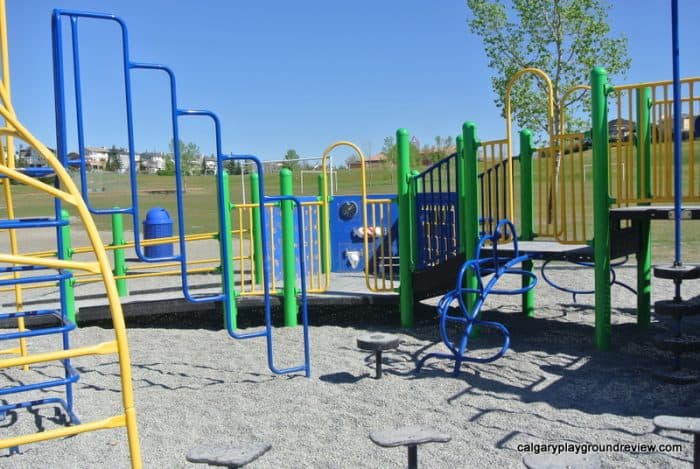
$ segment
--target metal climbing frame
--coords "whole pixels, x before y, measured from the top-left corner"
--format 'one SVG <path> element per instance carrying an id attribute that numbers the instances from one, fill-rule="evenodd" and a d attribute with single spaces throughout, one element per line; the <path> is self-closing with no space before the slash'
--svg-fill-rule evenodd
<path id="1" fill-rule="evenodd" d="M 437 358 L 454 360 L 454 374 L 458 375 L 462 362 L 488 363 L 501 358 L 509 348 L 510 338 L 508 329 L 500 323 L 481 319 L 480 313 L 486 299 L 490 294 L 503 295 L 520 295 L 534 288 L 537 282 L 536 274 L 529 270 L 515 268 L 516 265 L 530 260 L 529 255 L 519 253 L 517 236 L 514 225 L 507 220 L 503 220 L 495 226 L 493 233 L 485 234 L 480 237 L 474 257 L 463 264 L 456 281 L 455 288 L 442 297 L 438 305 L 439 320 L 441 338 L 450 353 L 428 353 L 420 359 L 417 365 L 418 372 L 429 358 Z M 484 357 L 469 356 L 469 342 L 476 326 L 498 329 L 504 337 L 502 347 L 492 355 Z M 502 290 L 496 289 L 497 282 L 505 275 L 517 275 L 530 280 L 521 288 L 510 290 Z M 498 255 L 498 243 L 503 233 L 507 233 L 513 244 L 513 256 L 503 257 Z M 475 288 L 465 287 L 465 276 L 466 272 L 472 272 L 477 280 Z M 451 314 L 450 309 L 456 300 L 459 310 L 459 315 Z M 453 331 L 455 327 L 459 330 L 455 340 Z M 490 255 L 482 255 L 490 250 Z M 485 275 L 489 279 L 484 283 Z"/>
<path id="2" fill-rule="evenodd" d="M 0 359 L 0 368 L 5 373 L 11 373 L 13 368 L 22 367 L 27 374 L 20 381 L 39 380 L 26 384 L 16 384 L 4 387 L 0 391 L 5 402 L 0 408 L 0 414 L 5 417 L 8 412 L 49 404 L 59 405 L 63 408 L 71 425 L 25 435 L 0 439 L 0 447 L 16 451 L 20 445 L 66 437 L 96 430 L 126 427 L 132 467 L 141 468 L 141 460 L 131 378 L 131 369 L 124 320 L 110 266 L 101 240 L 89 211 L 78 190 L 63 166 L 50 151 L 27 130 L 16 117 L 10 99 L 5 3 L 0 0 L 0 19 L 3 74 L 0 86 L 0 113 L 5 124 L 0 129 L 3 141 L 0 147 L 0 172 L 8 218 L 0 221 L 0 228 L 8 230 L 10 238 L 10 253 L 0 253 L 0 270 L 3 274 L 1 284 L 15 286 L 16 300 L 16 311 L 0 313 L 0 320 L 17 321 L 18 331 L 0 333 L 0 340 L 21 340 L 19 349 L 2 351 L 20 356 Z M 70 361 L 80 356 L 118 354 L 123 413 L 95 421 L 82 423 L 73 410 L 73 385 L 80 377 Z M 74 348 L 70 346 L 69 333 L 76 327 L 67 314 L 66 284 L 72 277 L 74 271 L 83 271 L 101 275 L 110 308 L 115 338 L 111 341 Z M 24 184 L 54 199 L 54 216 L 38 219 L 18 218 L 13 214 L 11 180 Z M 64 244 L 67 240 L 61 235 L 61 229 L 68 224 L 61 210 L 63 203 L 76 211 L 84 226 L 93 249 L 94 261 L 73 261 L 65 258 Z M 20 252 L 17 231 L 25 229 L 34 230 L 43 228 L 56 229 L 57 250 L 53 258 L 25 255 Z M 60 294 L 59 308 L 25 312 L 21 293 L 23 286 L 47 280 L 58 282 Z M 19 138 L 38 151 L 55 176 L 55 185 L 50 185 L 34 178 L 38 172 L 25 168 L 17 168 L 15 164 L 13 138 Z M 61 344 L 58 350 L 31 354 L 26 339 L 49 338 L 57 335 Z M 29 365 L 58 362 L 63 370 L 63 378 L 47 378 L 45 372 L 34 373 L 27 369 Z M 58 326 L 26 328 L 23 320 L 50 316 Z M 46 397 L 45 389 L 63 388 L 66 397 Z M 26 400 L 11 401 L 9 396 L 26 396 Z M 39 393 L 39 397 L 31 397 L 33 393 Z"/>
<path id="3" fill-rule="evenodd" d="M 170 108 L 172 124 L 172 142 L 179 142 L 179 117 L 196 116 L 213 117 L 208 111 L 178 109 L 174 71 L 163 65 L 133 62 L 129 57 L 128 32 L 126 24 L 122 19 L 114 15 L 99 13 L 64 10 L 54 10 L 52 21 L 52 30 L 54 65 L 54 88 L 56 104 L 57 146 L 58 158 L 64 166 L 68 166 L 66 87 L 65 73 L 63 28 L 62 19 L 66 18 L 70 25 L 70 56 L 72 61 L 73 91 L 79 155 L 78 165 L 81 177 L 81 193 L 92 214 L 122 214 L 131 216 L 134 230 L 134 250 L 140 260 L 146 262 L 162 262 L 173 261 L 180 262 L 183 294 L 188 301 L 195 303 L 218 301 L 223 299 L 222 295 L 204 295 L 198 296 L 190 292 L 187 269 L 187 247 L 184 222 L 183 179 L 181 169 L 181 158 L 179 145 L 173 145 L 175 168 L 175 187 L 177 207 L 179 253 L 171 256 L 159 257 L 146 256 L 140 230 L 139 197 L 137 186 L 136 171 L 129 171 L 131 203 L 130 207 L 104 209 L 96 209 L 90 204 L 88 188 L 85 155 L 85 137 L 82 95 L 79 38 L 79 19 L 104 20 L 117 23 L 121 31 L 126 113 L 126 123 L 130 168 L 136 167 L 134 142 L 133 103 L 131 88 L 132 72 L 136 70 L 151 70 L 166 73 L 169 82 L 170 94 Z"/>
<path id="4" fill-rule="evenodd" d="M 146 262 L 179 261 L 184 298 L 193 303 L 223 302 L 228 333 L 235 339 L 265 337 L 268 345 L 268 365 L 273 373 L 288 373 L 303 371 L 310 376 L 308 333 L 307 326 L 305 263 L 303 255 L 299 256 L 301 279 L 301 306 L 304 329 L 304 364 L 285 368 L 276 367 L 273 357 L 273 343 L 270 308 L 270 282 L 267 234 L 264 229 L 259 230 L 260 243 L 252 256 L 258 256 L 263 276 L 262 282 L 265 305 L 265 326 L 263 330 L 240 334 L 236 330 L 236 307 L 235 298 L 240 294 L 234 289 L 233 266 L 233 252 L 231 242 L 231 210 L 236 207 L 230 203 L 228 187 L 228 175 L 224 167 L 225 162 L 231 160 L 250 160 L 257 166 L 258 175 L 262 175 L 262 166 L 259 160 L 251 155 L 224 155 L 221 148 L 221 125 L 217 115 L 209 110 L 182 109 L 178 107 L 174 72 L 164 65 L 133 62 L 129 56 L 128 30 L 125 21 L 115 15 L 100 13 L 63 10 L 54 10 L 52 20 L 58 156 L 63 166 L 67 165 L 67 127 L 64 56 L 62 30 L 62 19 L 66 17 L 70 25 L 72 49 L 73 80 L 80 161 L 79 167 L 81 175 L 83 196 L 90 211 L 96 214 L 126 214 L 132 216 L 134 231 L 134 249 L 139 259 Z M 180 253 L 163 257 L 147 257 L 144 252 L 139 227 L 139 209 L 136 171 L 130 171 L 131 207 L 115 209 L 95 209 L 89 206 L 86 179 L 84 130 L 83 122 L 80 60 L 78 34 L 79 20 L 100 20 L 116 23 L 120 29 L 124 75 L 126 114 L 130 166 L 135 168 L 134 132 L 131 85 L 132 72 L 136 70 L 151 70 L 165 73 L 169 82 L 172 141 L 179 142 L 179 118 L 195 116 L 210 119 L 214 125 L 217 162 L 218 211 L 220 231 L 219 236 L 221 257 L 222 293 L 206 295 L 196 295 L 190 292 L 187 264 L 187 248 L 184 219 L 183 182 L 179 145 L 173 145 L 177 204 L 178 231 L 177 238 Z M 261 226 L 266 226 L 266 203 L 295 203 L 298 211 L 299 245 L 304 245 L 301 203 L 293 197 L 266 197 L 262 182 L 258 185 L 257 198 L 259 204 L 254 210 L 260 218 Z M 298 295 L 293 285 L 284 294 L 286 298 Z M 253 245 L 257 243 L 254 239 L 245 244 Z"/>
<path id="5" fill-rule="evenodd" d="M 284 374 L 303 371 L 308 378 L 310 374 L 310 356 L 308 326 L 306 276 L 303 274 L 307 268 L 304 254 L 298 256 L 301 274 L 300 279 L 301 309 L 303 332 L 304 364 L 283 368 L 276 366 L 274 358 L 273 335 L 270 296 L 270 267 L 269 250 L 265 248 L 269 242 L 266 230 L 262 229 L 260 233 L 260 246 L 264 300 L 265 327 L 258 331 L 243 333 L 237 332 L 236 313 L 236 301 L 237 293 L 233 288 L 234 271 L 232 262 L 222 262 L 222 273 L 224 289 L 223 301 L 227 331 L 231 337 L 238 339 L 266 337 L 268 366 L 275 374 Z M 217 183 L 220 227 L 222 233 L 229 233 L 231 229 L 231 210 L 234 206 L 229 201 L 228 176 L 224 168 L 225 161 L 251 161 L 257 168 L 258 174 L 262 174 L 262 165 L 259 159 L 251 155 L 223 155 L 220 150 L 220 127 L 218 118 L 211 114 L 216 124 L 217 148 Z M 290 196 L 269 197 L 264 195 L 263 183 L 258 188 L 258 197 L 263 208 L 266 203 L 292 203 L 296 206 L 298 238 L 300 247 L 304 245 L 304 233 L 303 212 L 301 203 L 297 198 Z M 228 261 L 232 258 L 231 237 L 221 236 L 221 258 Z M 262 208 L 259 212 L 261 225 L 266 226 L 266 211 Z M 296 297 L 295 285 L 292 285 L 292 294 Z"/>

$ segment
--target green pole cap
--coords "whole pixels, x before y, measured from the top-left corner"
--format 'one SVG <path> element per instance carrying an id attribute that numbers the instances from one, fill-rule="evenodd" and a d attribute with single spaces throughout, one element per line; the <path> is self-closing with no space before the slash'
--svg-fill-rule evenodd
<path id="1" fill-rule="evenodd" d="M 607 76 L 608 73 L 604 67 L 596 67 L 591 71 L 591 75 L 594 76 L 598 76 L 600 77 Z"/>

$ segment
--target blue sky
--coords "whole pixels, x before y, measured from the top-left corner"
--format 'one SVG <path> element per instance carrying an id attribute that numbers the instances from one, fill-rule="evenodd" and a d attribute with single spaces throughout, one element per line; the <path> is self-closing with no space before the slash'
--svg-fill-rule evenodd
<path id="1" fill-rule="evenodd" d="M 381 150 L 385 138 L 404 126 L 424 144 L 433 142 L 435 136 L 457 135 L 464 120 L 476 121 L 481 139 L 503 138 L 506 127 L 493 102 L 489 71 L 480 39 L 470 34 L 466 22 L 469 13 L 464 0 L 312 0 L 282 1 L 242 0 L 203 0 L 196 2 L 175 2 L 163 0 L 7 0 L 13 103 L 19 119 L 48 146 L 55 146 L 50 20 L 53 8 L 99 11 L 118 15 L 128 23 L 131 61 L 158 63 L 172 67 L 177 77 L 178 107 L 213 110 L 222 120 L 223 152 L 252 153 L 266 160 L 279 159 L 292 147 L 303 157 L 318 157 L 328 145 L 338 140 L 351 140 L 368 155 Z M 84 97 L 86 112 L 86 143 L 90 146 L 126 145 L 117 30 L 113 23 L 81 23 L 81 62 L 84 72 Z M 672 75 L 670 2 L 666 0 L 615 0 L 609 19 L 614 32 L 627 35 L 632 66 L 624 83 L 671 79 Z M 135 150 L 167 151 L 171 137 L 165 75 L 154 72 L 136 72 L 133 83 L 135 102 Z M 681 72 L 684 77 L 700 75 L 696 22 L 700 15 L 700 1 L 680 0 Z M 181 140 L 196 143 L 206 155 L 214 151 L 212 125 L 205 118 L 180 118 Z M 78 147 L 74 131 L 69 140 L 70 151 Z"/>

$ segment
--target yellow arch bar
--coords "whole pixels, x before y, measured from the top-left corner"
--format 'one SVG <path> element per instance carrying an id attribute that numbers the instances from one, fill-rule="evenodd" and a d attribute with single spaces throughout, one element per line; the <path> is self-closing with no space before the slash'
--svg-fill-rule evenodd
<path id="1" fill-rule="evenodd" d="M 512 88 L 516 81 L 522 76 L 527 73 L 531 73 L 542 79 L 546 84 L 548 91 L 548 128 L 551 146 L 554 134 L 554 98 L 553 87 L 550 79 L 546 73 L 539 69 L 535 68 L 524 68 L 515 73 L 510 79 L 507 84 L 505 96 L 506 133 L 507 147 L 509 191 L 509 211 L 508 216 L 512 221 L 514 217 L 513 170 L 512 159 L 512 133 L 511 129 L 512 125 L 510 96 Z"/>
<path id="2" fill-rule="evenodd" d="M 5 145 L 0 145 L 0 173 L 59 199 L 75 207 L 86 231 L 96 259 L 96 263 L 86 263 L 41 259 L 17 255 L 15 231 L 10 229 L 12 254 L 0 256 L 0 261 L 63 268 L 74 268 L 101 273 L 106 295 L 109 301 L 115 341 L 90 347 L 22 357 L 1 361 L 1 365 L 10 366 L 56 359 L 63 357 L 117 352 L 119 360 L 123 414 L 100 421 L 2 440 L 0 444 L 4 447 L 18 445 L 115 426 L 126 426 L 132 468 L 142 468 L 133 393 L 131 369 L 124 318 L 110 264 L 95 224 L 85 203 L 80 196 L 77 187 L 61 164 L 45 145 L 33 136 L 17 119 L 11 103 L 9 85 L 9 56 L 7 42 L 7 29 L 5 1 L 0 0 L 0 59 L 2 63 L 2 82 L 0 86 L 0 114 L 6 122 L 2 132 L 6 139 Z M 13 137 L 18 137 L 34 148 L 54 171 L 64 190 L 57 189 L 19 172 L 14 167 Z M 9 217 L 13 218 L 10 185 L 4 184 Z"/>
<path id="3" fill-rule="evenodd" d="M 326 252 L 325 261 L 326 261 L 325 270 L 327 281 L 329 281 L 330 275 L 330 261 L 331 257 L 330 248 L 330 217 L 328 188 L 327 159 L 331 152 L 338 147 L 347 146 L 354 150 L 360 159 L 361 175 L 362 218 L 364 227 L 367 227 L 367 202 L 366 179 L 365 158 L 360 148 L 350 141 L 339 141 L 332 144 L 325 149 L 322 158 L 323 184 L 323 193 L 322 195 L 324 207 L 326 214 L 324 226 L 325 239 L 327 240 L 325 248 Z M 368 259 L 369 244 L 367 231 L 365 228 L 364 233 L 364 245 L 365 259 Z M 367 287 L 371 290 L 372 288 L 369 281 L 369 267 L 368 262 L 365 262 L 365 278 Z"/>

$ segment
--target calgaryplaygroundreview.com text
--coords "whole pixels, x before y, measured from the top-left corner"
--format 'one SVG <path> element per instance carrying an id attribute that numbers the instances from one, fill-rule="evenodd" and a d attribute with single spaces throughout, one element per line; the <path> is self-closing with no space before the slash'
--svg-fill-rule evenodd
<path id="1" fill-rule="evenodd" d="M 684 446 L 678 443 L 672 444 L 657 444 L 623 443 L 594 444 L 592 443 L 572 443 L 568 442 L 555 444 L 549 443 L 527 443 L 517 445 L 516 450 L 522 453 L 545 454 L 561 454 L 568 453 L 579 454 L 598 453 L 615 452 L 638 453 L 651 453 L 658 452 L 663 453 L 682 452 Z"/>

